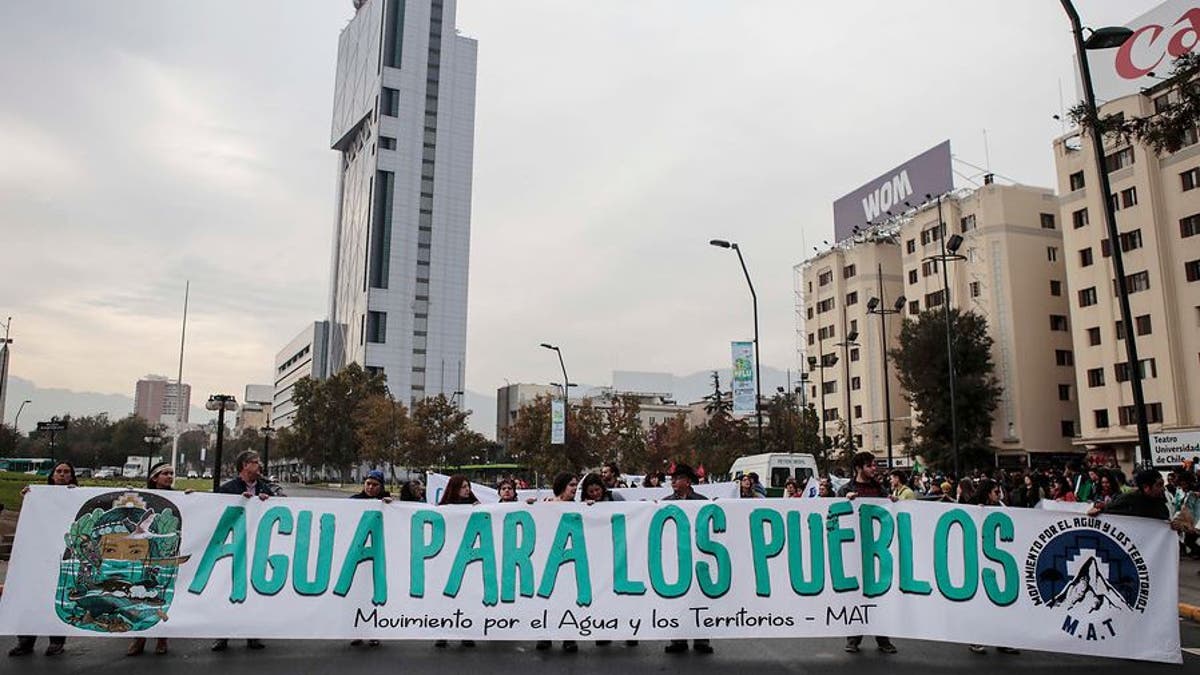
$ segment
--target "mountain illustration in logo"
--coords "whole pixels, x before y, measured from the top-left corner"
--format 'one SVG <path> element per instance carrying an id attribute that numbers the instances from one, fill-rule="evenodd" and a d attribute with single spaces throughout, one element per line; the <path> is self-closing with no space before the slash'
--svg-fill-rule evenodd
<path id="1" fill-rule="evenodd" d="M 1048 607 L 1063 607 L 1068 610 L 1079 610 L 1086 613 L 1132 611 L 1131 607 L 1122 594 L 1101 573 L 1097 559 L 1093 556 L 1088 558 L 1070 583 L 1065 587 L 1048 603 Z"/>

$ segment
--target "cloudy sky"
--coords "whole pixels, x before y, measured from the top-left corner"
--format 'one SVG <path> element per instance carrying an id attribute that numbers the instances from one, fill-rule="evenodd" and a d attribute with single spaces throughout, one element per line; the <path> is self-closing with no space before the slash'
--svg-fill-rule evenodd
<path id="1" fill-rule="evenodd" d="M 1053 0 L 799 2 L 779 0 L 459 0 L 458 27 L 479 40 L 479 55 L 467 387 L 482 393 L 511 382 L 556 380 L 558 363 L 538 342 L 561 344 L 574 382 L 606 383 L 613 369 L 689 373 L 727 364 L 730 340 L 751 336 L 750 300 L 734 254 L 708 246 L 711 237 L 740 241 L 758 291 L 764 364 L 795 368 L 793 266 L 832 232 L 831 201 L 923 149 L 950 138 L 960 187 L 970 185 L 983 165 L 1015 182 L 1053 186 L 1051 139 L 1062 131 L 1052 116 L 1073 99 L 1072 43 L 1066 18 Z M 60 1 L 0 3 L 0 319 L 14 316 L 13 374 L 47 387 L 130 395 L 140 375 L 175 372 L 185 279 L 193 284 L 185 375 L 197 398 L 270 380 L 273 356 L 301 327 L 325 314 L 337 160 L 327 145 L 338 32 L 353 13 L 350 0 Z M 1157 3 L 1152 0 L 1076 0 L 1086 24 L 1124 23 Z"/>

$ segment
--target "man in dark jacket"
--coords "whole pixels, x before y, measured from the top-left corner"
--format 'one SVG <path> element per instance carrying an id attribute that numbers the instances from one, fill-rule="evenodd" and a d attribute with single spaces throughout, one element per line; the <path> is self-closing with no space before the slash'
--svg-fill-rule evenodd
<path id="1" fill-rule="evenodd" d="M 392 500 L 389 492 L 385 488 L 385 477 L 383 472 L 376 469 L 368 472 L 364 480 L 362 492 L 350 496 L 351 499 L 377 499 L 389 504 Z"/>
<path id="2" fill-rule="evenodd" d="M 1110 515 L 1126 515 L 1150 518 L 1166 521 L 1170 518 L 1165 499 L 1164 481 L 1159 471 L 1147 469 L 1137 473 L 1135 480 L 1136 491 L 1117 495 L 1107 505 L 1096 503 L 1087 515 L 1094 516 L 1102 513 Z"/>
<path id="3" fill-rule="evenodd" d="M 850 499 L 860 498 L 878 498 L 885 499 L 889 497 L 889 493 L 881 486 L 876 477 L 877 471 L 874 454 L 868 451 L 863 451 L 854 455 L 852 462 L 853 478 L 839 489 L 838 496 Z M 889 654 L 897 653 L 897 649 L 887 636 L 875 636 L 879 651 Z M 859 652 L 863 635 L 847 636 L 846 644 L 844 648 L 846 652 L 855 653 Z"/>
<path id="4" fill-rule="evenodd" d="M 685 464 L 677 464 L 671 475 L 672 485 L 674 492 L 662 500 L 707 500 L 707 498 L 694 491 L 692 485 L 698 481 L 698 476 L 692 468 Z M 665 652 L 674 654 L 685 653 L 688 649 L 688 640 L 671 640 L 669 645 L 665 646 Z M 709 639 L 694 639 L 693 644 L 694 651 L 703 654 L 712 654 L 714 650 L 710 643 Z"/>
<path id="5" fill-rule="evenodd" d="M 274 494 L 266 478 L 261 475 L 261 459 L 257 452 L 251 451 L 244 451 L 235 458 L 235 467 L 238 475 L 218 487 L 217 494 L 239 494 L 248 499 L 256 496 L 261 500 L 265 500 Z M 218 652 L 225 651 L 228 647 L 228 639 L 222 638 L 214 641 L 211 647 L 211 651 Z M 265 644 L 259 639 L 249 638 L 245 640 L 247 648 L 256 650 L 265 648 Z"/>

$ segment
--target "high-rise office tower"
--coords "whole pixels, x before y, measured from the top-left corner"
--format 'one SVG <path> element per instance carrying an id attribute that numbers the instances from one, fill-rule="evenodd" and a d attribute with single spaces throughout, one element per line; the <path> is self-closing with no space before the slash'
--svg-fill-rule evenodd
<path id="1" fill-rule="evenodd" d="M 443 393 L 449 397 L 464 387 L 477 42 L 456 33 L 454 0 L 354 0 L 356 14 L 340 35 L 331 138 L 332 148 L 338 152 L 338 199 L 331 266 L 328 354 L 330 375 L 353 363 L 384 373 L 393 396 L 406 402 Z"/>

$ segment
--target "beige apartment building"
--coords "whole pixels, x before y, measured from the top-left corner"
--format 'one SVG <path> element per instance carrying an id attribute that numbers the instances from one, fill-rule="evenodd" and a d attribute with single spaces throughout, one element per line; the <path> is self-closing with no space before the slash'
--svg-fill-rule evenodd
<path id="1" fill-rule="evenodd" d="M 942 198 L 941 211 L 947 239 L 956 234 L 963 236 L 958 259 L 947 263 L 952 306 L 980 313 L 987 321 L 993 345 L 994 374 L 1002 389 L 991 436 L 1001 466 L 1037 464 L 1071 451 L 1079 428 L 1064 256 L 1057 197 L 1044 188 L 999 185 L 989 182 L 976 190 L 961 190 Z M 845 243 L 803 264 L 803 277 L 806 357 L 838 354 L 839 364 L 824 369 L 822 388 L 812 387 L 809 394 L 825 392 L 828 423 L 851 416 L 856 444 L 882 458 L 887 454 L 882 439 L 884 414 L 879 316 L 868 314 L 865 299 L 877 294 L 877 265 L 882 265 L 886 309 L 902 294 L 906 300 L 902 315 L 888 317 L 888 349 L 897 345 L 901 317 L 911 317 L 946 302 L 941 262 L 932 258 L 942 252 L 937 203 L 927 203 L 909 212 L 870 241 Z M 891 390 L 894 425 L 894 456 L 901 456 L 901 439 L 916 411 L 909 410 L 892 371 Z M 857 330 L 859 351 L 840 337 Z M 848 375 L 840 360 L 849 357 Z M 843 394 L 848 376 L 850 400 Z M 893 243 L 880 240 L 884 233 Z"/>
<path id="2" fill-rule="evenodd" d="M 800 332 L 803 366 L 808 372 L 807 402 L 813 404 L 822 423 L 822 435 L 837 439 L 845 437 L 848 427 L 857 447 L 869 450 L 881 458 L 887 458 L 887 413 L 883 382 L 883 349 L 896 347 L 901 325 L 900 315 L 885 316 L 886 336 L 879 316 L 867 312 L 869 299 L 884 294 L 880 307 L 889 310 L 903 291 L 900 248 L 893 237 L 882 236 L 837 247 L 822 253 L 796 267 L 798 307 L 802 317 Z M 911 408 L 905 400 L 894 369 L 889 366 L 889 390 L 891 406 L 893 457 L 898 465 L 906 464 L 901 441 L 911 421 Z"/>
<path id="3" fill-rule="evenodd" d="M 1196 431 L 1200 426 L 1200 235 L 1200 144 L 1194 131 L 1185 147 L 1176 152 L 1160 156 L 1144 146 L 1108 141 L 1105 150 L 1127 281 L 1150 432 Z M 1072 319 L 1082 433 L 1076 444 L 1100 458 L 1112 457 L 1129 467 L 1137 442 L 1136 417 L 1129 380 L 1130 371 L 1123 341 L 1130 328 L 1123 325 L 1115 288 L 1115 279 L 1093 151 L 1087 138 L 1075 132 L 1054 140 L 1054 148 Z M 1103 106 L 1100 115 L 1146 116 L 1168 103 L 1175 94 L 1152 89 L 1145 94 L 1119 98 Z"/>

